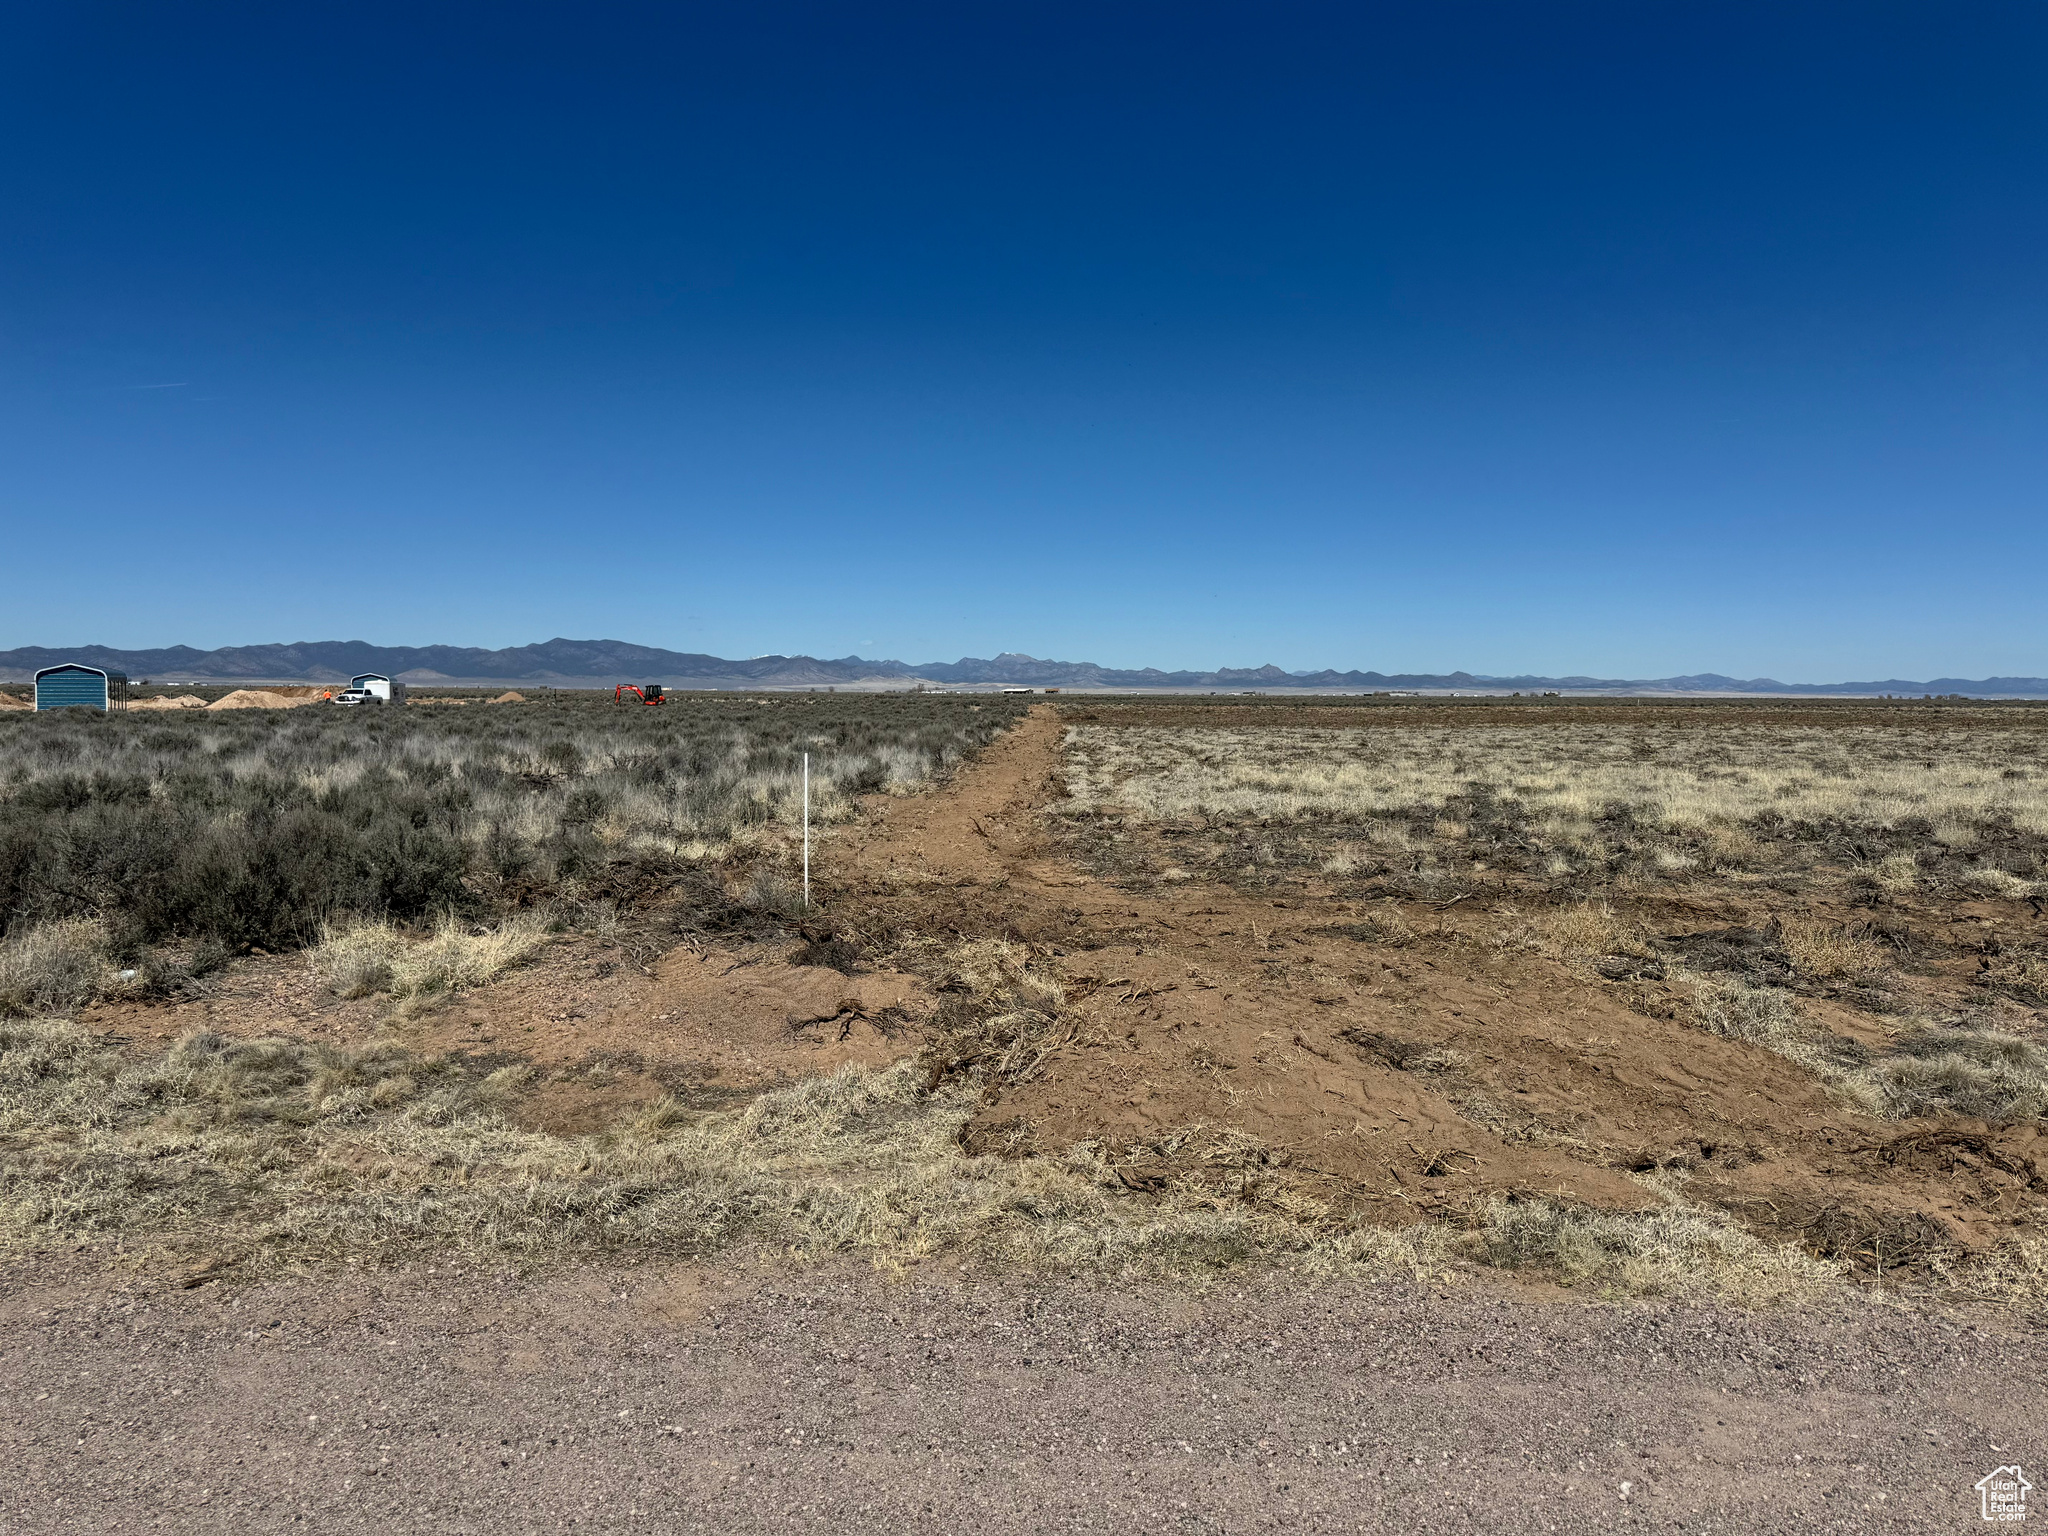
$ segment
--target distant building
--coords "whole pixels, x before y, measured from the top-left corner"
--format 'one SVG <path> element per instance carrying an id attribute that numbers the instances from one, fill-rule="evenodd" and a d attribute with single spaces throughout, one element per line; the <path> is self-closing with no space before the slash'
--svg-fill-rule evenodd
<path id="1" fill-rule="evenodd" d="M 34 677 L 35 707 L 38 711 L 70 707 L 84 707 L 105 711 L 124 707 L 127 699 L 127 679 L 125 675 L 75 663 L 68 663 L 39 670 Z"/>
<path id="2" fill-rule="evenodd" d="M 360 690 L 376 701 L 401 704 L 405 702 L 407 693 L 406 685 L 381 674 L 361 674 L 352 678 L 349 685 L 350 690 Z"/>

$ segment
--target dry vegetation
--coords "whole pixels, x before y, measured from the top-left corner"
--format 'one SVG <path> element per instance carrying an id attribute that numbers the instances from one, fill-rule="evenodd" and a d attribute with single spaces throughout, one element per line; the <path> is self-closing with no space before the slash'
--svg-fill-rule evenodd
<path id="1" fill-rule="evenodd" d="M 812 753 L 812 822 L 825 826 L 848 818 L 860 793 L 908 793 L 968 755 L 1017 713 L 1001 702 L 794 696 L 680 701 L 660 709 L 572 702 L 475 711 L 312 708 L 148 717 L 78 711 L 10 715 L 0 727 L 0 1013 L 68 1008 L 120 989 L 174 991 L 249 948 L 292 949 L 323 941 L 354 970 L 347 986 L 428 990 L 473 984 L 487 952 L 495 969 L 552 913 L 688 902 L 706 923 L 743 923 L 748 912 L 778 919 L 794 910 L 792 831 L 799 812 L 800 753 Z M 437 935 L 417 956 L 404 957 L 408 936 Z"/>
<path id="2" fill-rule="evenodd" d="M 1117 887 L 1162 894 L 1206 888 L 1253 898 L 1247 974 L 1330 1024 L 1327 1047 L 1294 1030 L 1240 1062 L 1158 1013 L 1160 1046 L 1223 1112 L 1048 1142 L 1014 1107 L 1064 1081 L 1067 1100 L 1130 1093 L 1145 1014 L 1117 1013 L 1182 986 L 1228 999 L 1177 958 L 1151 985 L 1130 980 L 1159 931 L 1145 930 L 1116 978 L 1080 958 L 1114 939 L 1006 904 L 1007 870 L 976 893 L 920 870 L 806 924 L 790 900 L 791 752 L 817 751 L 820 821 L 848 819 L 861 791 L 911 792 L 978 750 L 1015 711 L 948 701 L 728 702 L 691 714 L 594 708 L 329 718 L 317 712 L 0 727 L 0 890 L 12 904 L 0 950 L 0 1249 L 87 1243 L 214 1263 L 721 1249 L 740 1242 L 904 1264 L 944 1251 L 985 1261 L 1185 1276 L 1252 1259 L 1326 1272 L 1436 1276 L 1473 1264 L 1609 1294 L 1713 1294 L 1751 1303 L 1836 1293 L 1856 1273 L 1937 1295 L 2036 1305 L 2048 1292 L 2039 1206 L 1996 1244 L 1966 1253 L 1926 1222 L 1827 1203 L 1774 1226 L 1729 1192 L 1726 1148 L 1601 1145 L 1584 1125 L 1529 1110 L 1462 1042 L 1395 1011 L 1367 1028 L 1318 1011 L 1454 963 L 1498 979 L 1538 961 L 1722 1051 L 1730 1041 L 1801 1080 L 1884 1148 L 1934 1126 L 1938 1155 L 2048 1191 L 1990 1135 L 2048 1114 L 2048 951 L 2032 903 L 2048 892 L 2048 802 L 2033 728 L 1374 725 L 1366 728 L 1094 726 L 1069 731 L 1054 818 L 1068 852 Z M 92 1000 L 181 996 L 250 945 L 298 946 L 326 994 L 375 1006 L 386 1025 L 503 979 L 567 927 L 621 944 L 658 914 L 659 942 L 727 943 L 735 969 L 771 952 L 850 973 L 883 964 L 922 977 L 936 1001 L 900 1048 L 917 1054 L 718 1100 L 679 1092 L 617 1114 L 595 1135 L 544 1134 L 516 1112 L 538 1074 L 520 1055 L 406 1048 L 388 1031 L 349 1045 L 192 1031 L 167 1048 L 129 1048 L 76 1022 Z M 1602 1169 L 1639 1209 L 1605 1208 L 1533 1176 L 1456 1201 L 1429 1193 L 1473 1153 L 1424 1145 L 1408 1183 L 1366 1201 L 1352 1176 L 1232 1117 L 1255 1065 L 1319 1074 L 1343 1054 L 1383 1068 L 1492 1144 Z M 1314 920 L 1285 942 L 1269 930 L 1280 905 Z"/>
<path id="3" fill-rule="evenodd" d="M 1657 880 L 1693 871 L 1780 872 L 1789 850 L 1848 860 L 1878 889 L 1909 890 L 1928 880 L 2017 898 L 2039 894 L 2048 875 L 2048 775 L 2035 729 L 1936 732 L 1878 727 L 1379 726 L 1355 729 L 1202 729 L 1081 725 L 1070 731 L 1068 784 L 1074 813 L 1111 813 L 1158 824 L 1270 830 L 1270 848 L 1251 847 L 1243 862 L 1288 863 L 1312 842 L 1334 876 L 1404 874 L 1418 888 L 1467 878 L 1475 866 L 1528 874 L 1560 887 Z M 1243 836 L 1199 850 L 1226 863 Z"/>
<path id="4" fill-rule="evenodd" d="M 156 1060 L 127 1062 L 72 1026 L 45 1022 L 0 1031 L 0 1134 L 10 1152 L 0 1176 L 0 1221 L 11 1241 L 98 1239 L 140 1249 L 162 1244 L 212 1258 L 404 1256 L 431 1245 L 477 1258 L 630 1249 L 703 1254 L 746 1238 L 815 1251 L 859 1250 L 898 1263 L 950 1248 L 1040 1262 L 1186 1268 L 1286 1246 L 1343 1262 L 1355 1247 L 1412 1258 L 1391 1235 L 1323 1233 L 1192 1196 L 1134 1207 L 1086 1148 L 1057 1163 L 961 1157 L 956 1140 L 975 1098 L 966 1087 L 926 1093 L 917 1064 L 845 1072 L 760 1096 L 739 1112 L 694 1114 L 669 1101 L 591 1141 L 521 1132 L 500 1111 L 522 1079 L 517 1066 L 479 1076 L 451 1060 L 425 1061 L 393 1050 L 323 1051 L 286 1041 L 192 1036 Z"/>
<path id="5" fill-rule="evenodd" d="M 592 1139 L 522 1131 L 503 1112 L 526 1076 L 518 1064 L 487 1071 L 456 1058 L 425 1059 L 387 1046 L 335 1051 L 286 1040 L 192 1035 L 158 1058 L 132 1060 L 70 1023 L 0 1024 L 0 1242 L 14 1251 L 81 1242 L 215 1269 L 276 1261 L 404 1259 L 429 1250 L 481 1261 L 623 1251 L 708 1255 L 740 1242 L 769 1243 L 797 1254 L 857 1253 L 894 1267 L 938 1254 L 1123 1275 L 1189 1276 L 1260 1258 L 1326 1274 L 1442 1276 L 1461 1260 L 1542 1273 L 1607 1294 L 1709 1294 L 1754 1304 L 1823 1292 L 1841 1267 L 1753 1238 L 1721 1217 L 1677 1202 L 1649 1217 L 1603 1214 L 1549 1201 L 1493 1202 L 1468 1229 L 1422 1224 L 1395 1231 L 1343 1216 L 1269 1175 L 1270 1154 L 1245 1138 L 1188 1132 L 1205 1147 L 1167 1146 L 1178 1172 L 1171 1186 L 1134 1199 L 1124 1164 L 1089 1142 L 1050 1158 L 963 1155 L 959 1139 L 979 1097 L 971 1081 L 929 1089 L 926 1065 L 908 1059 L 884 1070 L 852 1069 L 760 1095 L 740 1111 L 701 1113 L 668 1100 Z"/>

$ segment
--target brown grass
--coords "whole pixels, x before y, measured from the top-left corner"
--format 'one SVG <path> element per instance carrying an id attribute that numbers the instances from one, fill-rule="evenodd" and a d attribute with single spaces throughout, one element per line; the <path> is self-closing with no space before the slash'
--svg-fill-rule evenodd
<path id="1" fill-rule="evenodd" d="M 1506 1269 L 1534 1269 L 1559 1282 L 1610 1296 L 1710 1295 L 1746 1305 L 1816 1298 L 1837 1289 L 1844 1269 L 1840 1265 L 1812 1257 L 1795 1246 L 1765 1243 L 1716 1212 L 1689 1205 L 1673 1194 L 1663 1208 L 1642 1214 L 1620 1214 L 1588 1210 L 1545 1199 L 1496 1199 L 1488 1206 L 1478 1240 L 1484 1261 Z"/>
<path id="2" fill-rule="evenodd" d="M 1746 1302 L 1780 1299 L 1825 1285 L 1831 1270 L 1679 1204 L 1643 1216 L 1575 1211 L 1549 1204 L 1489 1207 L 1468 1228 L 1440 1223 L 1389 1231 L 1340 1216 L 1251 1138 L 1190 1127 L 1134 1149 L 1086 1143 L 1058 1155 L 1017 1160 L 963 1154 L 958 1139 L 979 1095 L 972 1080 L 928 1090 L 918 1063 L 844 1071 L 763 1095 L 737 1111 L 699 1113 L 667 1100 L 596 1137 L 566 1138 L 520 1130 L 505 1116 L 527 1075 L 517 1066 L 489 1072 L 383 1045 L 350 1050 L 192 1034 L 160 1056 L 137 1062 L 72 1023 L 0 1025 L 0 1253 L 88 1242 L 233 1266 L 327 1259 L 386 1263 L 436 1251 L 478 1259 L 621 1251 L 708 1254 L 747 1240 L 803 1252 L 864 1254 L 888 1267 L 951 1251 L 998 1262 L 1125 1275 L 1196 1276 L 1244 1262 L 1280 1263 L 1312 1272 L 1447 1277 L 1464 1264 L 1532 1268 L 1605 1293 L 1711 1293 Z M 1139 1196 L 1127 1174 L 1137 1157 L 1161 1172 Z M 1010 959 L 989 954 L 983 975 L 1007 987 Z"/>
<path id="3" fill-rule="evenodd" d="M 1941 734 L 1867 726 L 1826 729 L 1733 725 L 1710 731 L 1616 725 L 1547 728 L 1190 729 L 1083 726 L 1068 732 L 1069 789 L 1079 809 L 1111 806 L 1157 820 L 1203 815 L 1233 819 L 1307 816 L 1356 819 L 1447 805 L 1478 783 L 1496 797 L 1513 800 L 1562 837 L 1620 805 L 1648 824 L 1739 829 L 1765 813 L 1789 819 L 1888 825 L 1915 818 L 1944 825 L 1953 846 L 1970 846 L 1975 824 L 1994 819 L 2035 833 L 2048 833 L 2048 777 L 2026 773 L 2040 750 L 2036 731 L 1988 729 Z M 1457 818 L 1440 819 L 1440 836 L 1463 835 Z"/>
<path id="4" fill-rule="evenodd" d="M 74 919 L 31 927 L 0 943 L 0 1017 L 67 1012 L 106 996 L 140 990 L 145 983 L 138 971 L 115 966 L 104 926 L 96 921 Z"/>
<path id="5" fill-rule="evenodd" d="M 354 998 L 385 991 L 400 999 L 482 986 L 547 943 L 550 922 L 545 914 L 529 912 L 493 928 L 464 924 L 449 916 L 426 936 L 410 935 L 388 923 L 361 922 L 329 931 L 313 953 L 314 962 L 339 996 Z"/>
<path id="6" fill-rule="evenodd" d="M 1615 723 L 1542 726 L 1377 726 L 1360 728 L 1072 726 L 1067 733 L 1068 820 L 1159 827 L 1175 839 L 1175 860 L 1266 879 L 1275 865 L 1317 869 L 1337 879 L 1394 878 L 1420 893 L 1483 868 L 1612 887 L 1780 869 L 1834 858 L 1854 865 L 1868 889 L 1898 898 L 1932 883 L 2018 900 L 2048 888 L 2048 775 L 2033 774 L 2040 732 L 1982 725 L 1952 732 L 1868 725 L 1828 727 L 1731 724 L 1712 729 Z"/>
<path id="7" fill-rule="evenodd" d="M 1544 952 L 1565 960 L 1622 955 L 1648 955 L 1642 925 L 1619 917 L 1607 903 L 1595 901 L 1540 915 L 1521 928 L 1509 930 L 1510 936 L 1531 944 Z"/>
<path id="8" fill-rule="evenodd" d="M 1809 976 L 1827 980 L 1869 981 L 1883 976 L 1889 967 L 1890 956 L 1881 945 L 1843 925 L 1793 919 L 1783 922 L 1783 943 L 1797 970 Z"/>

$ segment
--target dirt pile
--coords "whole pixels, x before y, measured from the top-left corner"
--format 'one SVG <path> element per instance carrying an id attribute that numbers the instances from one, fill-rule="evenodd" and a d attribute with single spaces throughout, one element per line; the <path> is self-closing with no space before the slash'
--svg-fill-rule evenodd
<path id="1" fill-rule="evenodd" d="M 32 700 L 0 690 L 0 710 L 24 710 L 33 709 Z"/>
<path id="2" fill-rule="evenodd" d="M 130 710 L 147 710 L 151 711 L 166 710 L 201 709 L 206 708 L 206 702 L 197 696 L 186 695 L 173 697 L 163 696 L 132 700 L 127 706 Z"/>
<path id="3" fill-rule="evenodd" d="M 249 709 L 269 709 L 292 708 L 321 701 L 317 690 L 306 690 L 306 696 L 289 695 L 275 690 L 258 690 L 242 689 L 233 692 L 205 706 L 209 710 L 215 711 Z"/>
<path id="4" fill-rule="evenodd" d="M 526 702 L 525 696 L 515 691 L 509 691 L 488 701 L 494 704 L 501 704 Z"/>

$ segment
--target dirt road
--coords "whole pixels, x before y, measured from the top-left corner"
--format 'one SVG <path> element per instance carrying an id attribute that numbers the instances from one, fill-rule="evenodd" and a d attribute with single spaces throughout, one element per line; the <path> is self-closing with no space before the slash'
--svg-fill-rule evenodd
<path id="1" fill-rule="evenodd" d="M 46 1270 L 7 1277 L 0 1309 L 1 1527 L 12 1533 L 701 1531 L 774 1532 L 1728 1531 L 1933 1532 L 1983 1529 L 1971 1484 L 2003 1462 L 2040 1474 L 2048 1412 L 2044 1341 L 1870 1309 L 1829 1315 L 1554 1304 L 1398 1286 L 1302 1289 L 1271 1281 L 1192 1296 L 936 1280 L 896 1285 L 855 1269 L 774 1274 L 646 1267 L 523 1280 L 413 1273 L 169 1291 Z"/>

